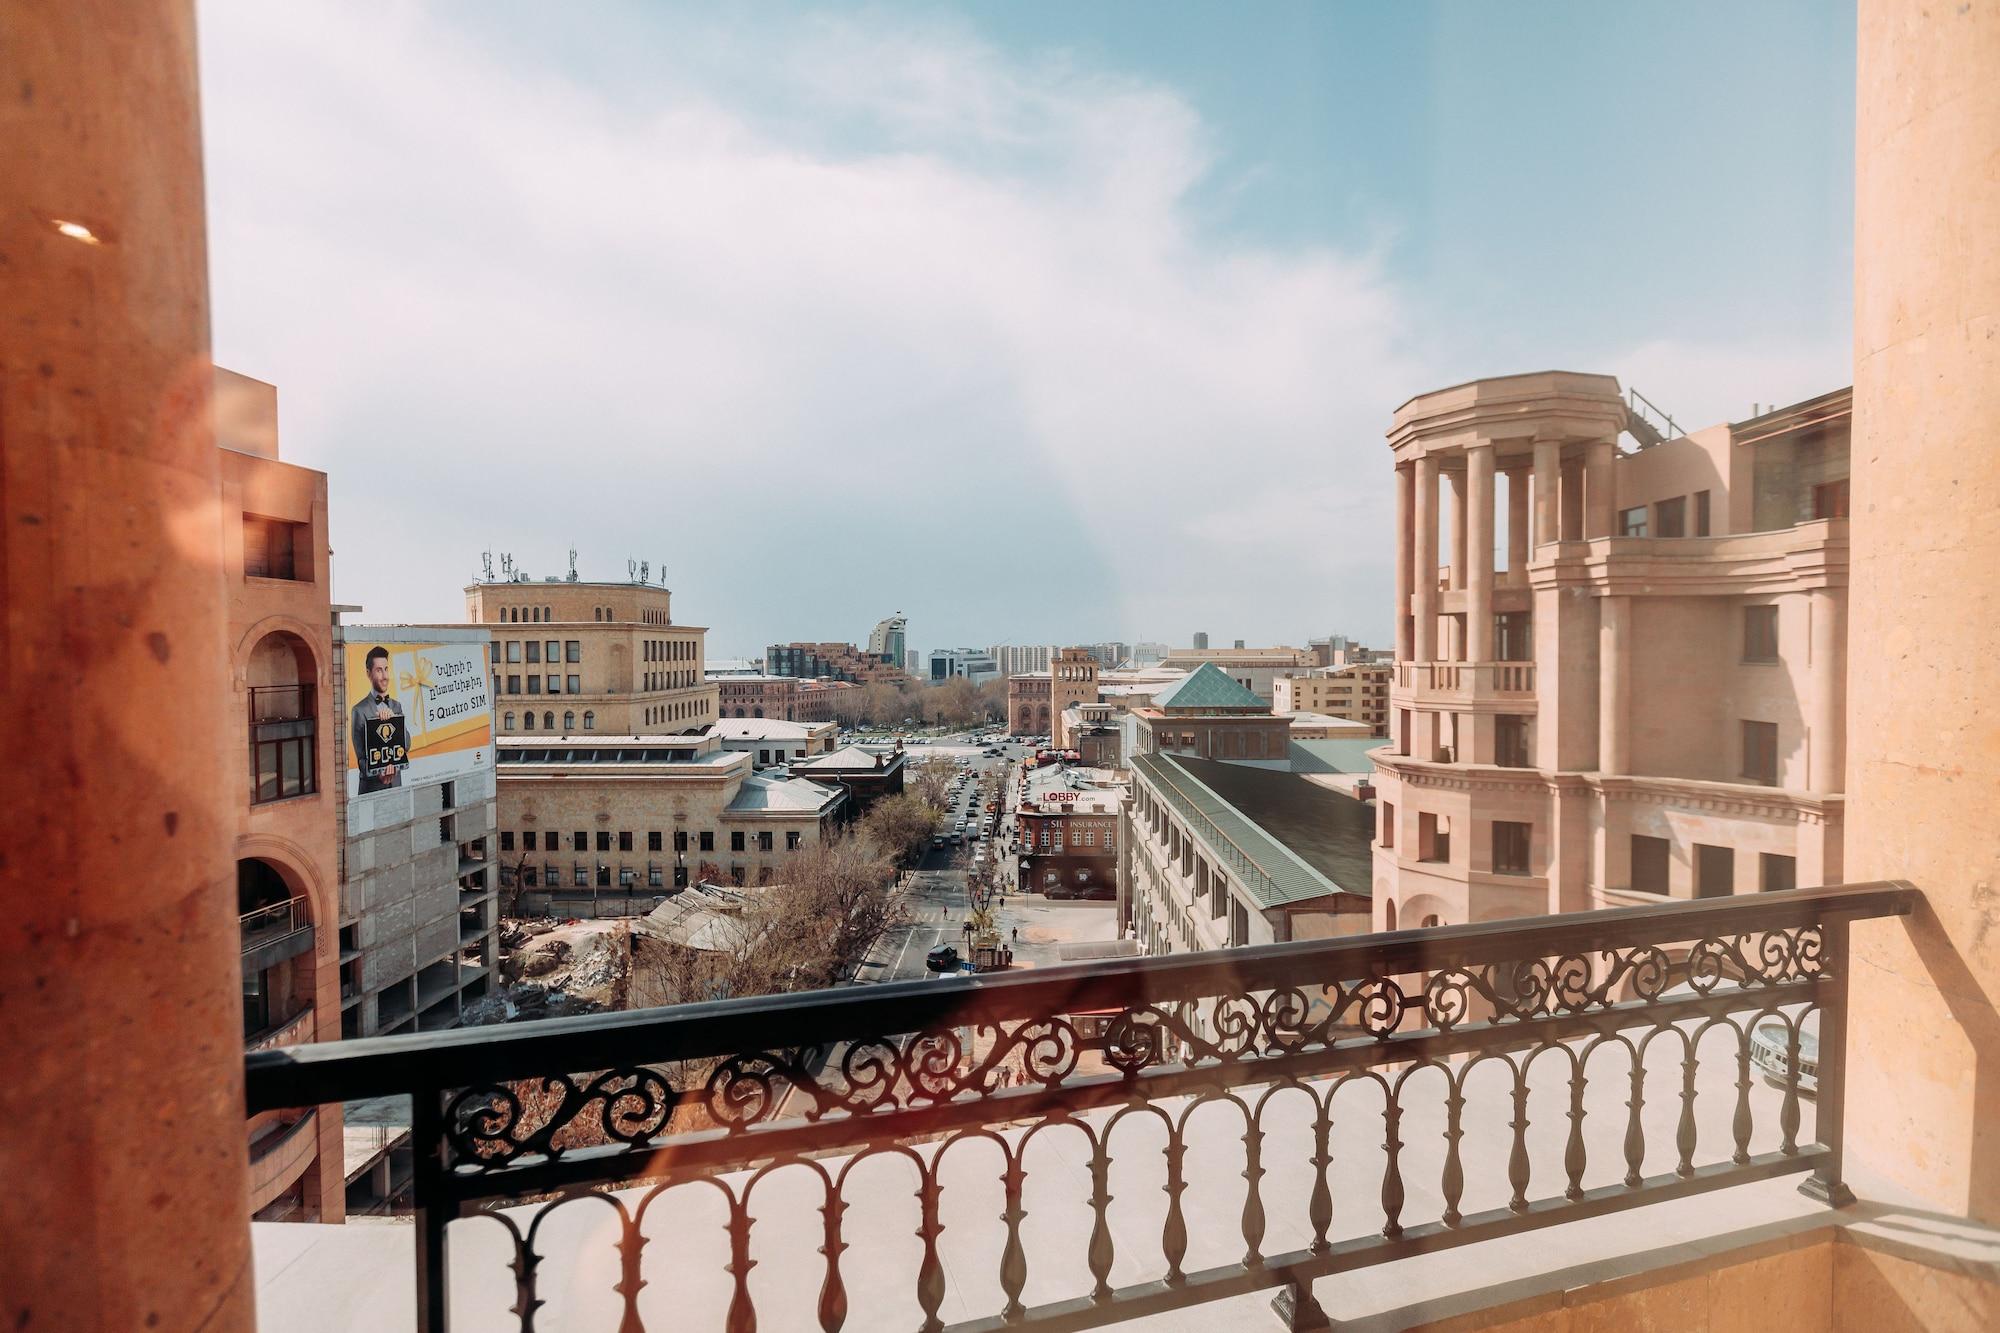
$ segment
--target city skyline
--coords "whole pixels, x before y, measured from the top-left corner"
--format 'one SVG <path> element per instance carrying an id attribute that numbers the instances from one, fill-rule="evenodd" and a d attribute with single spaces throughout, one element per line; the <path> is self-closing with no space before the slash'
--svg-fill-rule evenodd
<path id="1" fill-rule="evenodd" d="M 664 560 L 694 619 L 735 650 L 824 633 L 852 640 L 887 607 L 908 607 L 935 644 L 988 643 L 1032 603 L 1053 639 L 1151 635 L 1183 623 L 1254 642 L 1298 636 L 1304 618 L 1384 642 L 1390 559 L 1382 433 L 1394 401 L 1448 382 L 1557 365 L 1615 374 L 1687 422 L 1707 424 L 1847 382 L 1852 31 L 1814 6 L 1605 13 L 1586 6 L 1462 16 L 1293 7 L 1246 26 L 1195 9 L 958 11 L 905 5 L 847 15 L 611 7 L 581 26 L 529 7 L 401 8 L 358 30 L 331 7 L 215 3 L 200 10 L 217 358 L 279 386 L 297 457 L 330 473 L 339 594 L 377 620 L 420 621 L 450 614 L 482 548 L 505 543 L 529 569 L 559 571 L 573 543 L 600 577 L 630 552 Z M 1641 51 L 1664 72 L 1700 62 L 1702 99 L 1638 98 L 1606 49 Z M 875 529 L 838 562 L 801 561 L 798 539 L 824 524 Z M 1673 199 L 1728 198 L 1708 214 Z"/>

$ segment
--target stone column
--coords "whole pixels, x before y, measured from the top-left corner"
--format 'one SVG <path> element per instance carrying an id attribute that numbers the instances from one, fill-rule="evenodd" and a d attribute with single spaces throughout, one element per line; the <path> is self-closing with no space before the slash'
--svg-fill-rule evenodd
<path id="1" fill-rule="evenodd" d="M 1629 596 L 1606 596 L 1600 600 L 1600 689 L 1598 770 L 1606 774 L 1625 774 L 1630 770 L 1629 739 L 1631 610 Z"/>
<path id="2" fill-rule="evenodd" d="M 1452 520 L 1451 535 L 1450 585 L 1453 590 L 1466 588 L 1468 563 L 1467 550 L 1468 531 L 1467 524 L 1467 477 L 1465 471 L 1459 470 L 1447 474 L 1450 487 Z"/>
<path id="3" fill-rule="evenodd" d="M 1561 466 L 1559 495 L 1560 513 L 1560 541 L 1580 541 L 1585 535 L 1584 516 L 1584 465 L 1579 461 L 1568 461 Z"/>
<path id="4" fill-rule="evenodd" d="M 7 405 L 0 461 L 0 722 L 14 755 L 0 803 L 8 908 L 0 917 L 0 1013 L 5 1013 L 8 1076 L 0 1082 L 0 1237 L 10 1238 L 0 1326 L 245 1331 L 254 1323 L 242 1075 L 240 952 L 227 800 L 244 760 L 217 741 L 231 733 L 209 329 L 193 4 L 183 0 L 0 3 L 8 90 L 0 102 L 0 247 L 7 273 L 0 309 L 0 403 Z"/>
<path id="5" fill-rule="evenodd" d="M 1395 615 L 1394 630 L 1395 656 L 1398 661 L 1410 661 L 1412 648 L 1412 568 L 1415 558 L 1414 505 L 1414 464 L 1403 464 L 1396 467 L 1397 509 L 1397 537 L 1395 571 Z"/>
<path id="6" fill-rule="evenodd" d="M 1534 543 L 1538 546 L 1560 541 L 1561 536 L 1560 445 L 1552 441 L 1536 440 L 1533 453 Z"/>
<path id="7" fill-rule="evenodd" d="M 1492 602 L 1494 570 L 1495 456 L 1491 443 L 1479 443 L 1468 450 L 1465 488 L 1466 510 L 1467 600 L 1466 659 L 1476 663 L 1492 661 L 1494 633 Z"/>
<path id="8" fill-rule="evenodd" d="M 1438 584 L 1437 568 L 1438 544 L 1437 520 L 1438 508 L 1437 468 L 1434 457 L 1423 455 L 1415 462 L 1415 562 L 1413 570 L 1415 593 L 1412 661 L 1429 662 L 1437 659 L 1436 643 Z"/>
<path id="9" fill-rule="evenodd" d="M 1809 695 L 1806 711 L 1808 729 L 1808 787 L 1819 793 L 1837 793 L 1844 790 L 1846 648 L 1843 599 L 1835 590 L 1815 590 L 1808 598 L 1810 629 Z"/>
<path id="10" fill-rule="evenodd" d="M 1993 894 L 2000 877 L 2000 743 L 1992 706 L 2000 696 L 2000 522 L 2000 451 L 1991 446 L 2000 364 L 2000 177 L 1994 170 L 2000 103 L 2000 11 L 1992 4 L 1930 5 L 1917 0 L 1863 0 L 1858 9 L 1854 357 L 1855 381 L 1850 572 L 1845 873 L 1848 879 L 1907 878 L 1925 898 L 1913 917 L 1855 925 L 1846 1128 L 1849 1163 L 1886 1176 L 1936 1209 L 2000 1224 L 2000 1013 L 2000 940 Z"/>
<path id="11" fill-rule="evenodd" d="M 1614 472 L 1615 442 L 1607 440 L 1592 443 L 1587 450 L 1584 494 L 1586 538 L 1610 537 L 1615 532 L 1616 506 Z"/>
<path id="12" fill-rule="evenodd" d="M 1529 475 L 1526 468 L 1517 466 L 1506 470 L 1508 505 L 1507 573 L 1517 576 L 1523 574 L 1526 568 L 1530 546 L 1529 522 L 1530 508 L 1528 487 Z"/>

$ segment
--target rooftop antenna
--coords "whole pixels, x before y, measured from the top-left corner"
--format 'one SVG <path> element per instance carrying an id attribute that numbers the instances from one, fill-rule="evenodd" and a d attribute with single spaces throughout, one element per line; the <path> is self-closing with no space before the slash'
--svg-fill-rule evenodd
<path id="1" fill-rule="evenodd" d="M 650 582 L 650 567 L 647 561 L 641 560 L 638 567 L 639 572 L 638 576 L 638 580 L 642 585 Z"/>
<path id="2" fill-rule="evenodd" d="M 482 552 L 481 560 L 482 568 L 482 582 L 493 583 L 493 553 L 488 550 Z"/>
<path id="3" fill-rule="evenodd" d="M 503 552 L 501 556 L 501 569 L 506 581 L 516 581 L 516 575 L 514 559 L 511 553 Z"/>
<path id="4" fill-rule="evenodd" d="M 628 558 L 628 581 L 636 580 L 638 565 L 635 560 Z"/>
<path id="5" fill-rule="evenodd" d="M 578 582 L 578 575 L 576 566 L 578 553 L 573 545 L 568 548 L 568 572 L 565 581 L 572 582 Z"/>

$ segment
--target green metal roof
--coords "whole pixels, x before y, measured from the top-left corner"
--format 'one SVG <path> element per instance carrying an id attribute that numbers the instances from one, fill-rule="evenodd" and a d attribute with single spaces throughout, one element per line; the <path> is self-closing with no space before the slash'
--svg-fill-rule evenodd
<path id="1" fill-rule="evenodd" d="M 1305 833 L 1304 821 L 1286 806 L 1306 802 L 1305 819 L 1346 825 L 1353 820 L 1328 820 L 1327 809 L 1337 795 L 1293 775 L 1207 761 L 1184 761 L 1174 756 L 1139 754 L 1130 759 L 1137 776 L 1173 807 L 1213 859 L 1265 909 L 1336 894 L 1369 895 L 1368 861 L 1355 855 L 1317 858 L 1355 882 L 1352 887 L 1339 882 L 1276 837 L 1264 825 L 1269 822 L 1296 838 Z M 1245 804 L 1240 808 L 1210 785 L 1210 780 L 1234 786 L 1247 774 L 1286 785 L 1279 791 L 1266 784 L 1232 793 Z M 1332 839 L 1352 844 L 1356 835 L 1350 828 L 1332 830 Z M 1309 851 L 1321 852 L 1322 837 L 1303 841 Z M 1348 805 L 1362 809 L 1362 819 L 1372 821 L 1360 803 L 1339 796 Z M 1365 833 L 1359 846 L 1364 853 L 1368 850 Z"/>
<path id="2" fill-rule="evenodd" d="M 1268 712 L 1270 705 L 1211 662 L 1204 662 L 1185 678 L 1155 695 L 1152 702 L 1155 708 L 1206 710 L 1254 710 Z"/>

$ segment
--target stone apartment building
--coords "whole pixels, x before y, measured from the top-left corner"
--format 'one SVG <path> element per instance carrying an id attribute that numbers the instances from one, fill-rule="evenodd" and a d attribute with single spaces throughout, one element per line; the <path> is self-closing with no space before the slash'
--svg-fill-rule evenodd
<path id="1" fill-rule="evenodd" d="M 795 722 L 799 703 L 800 681 L 795 678 L 758 673 L 746 674 L 710 675 L 707 679 L 717 687 L 719 715 L 724 718 L 767 718 Z"/>
<path id="2" fill-rule="evenodd" d="M 1555 372 L 1483 380 L 1422 395 L 1399 408 L 1390 435 L 1398 482 L 1397 630 L 1391 743 L 1375 752 L 1380 800 L 1375 902 L 1381 929 L 1836 882 L 1842 877 L 1848 479 L 1851 391 L 1845 390 L 1667 441 L 1632 416 L 1614 378 Z M 1617 436 L 1629 429 L 1643 447 L 1622 452 Z"/>
<path id="3" fill-rule="evenodd" d="M 231 789 L 225 806 L 233 847 L 241 953 L 243 1047 L 255 1051 L 341 1037 L 341 911 L 338 839 L 342 785 L 337 744 L 327 742 L 323 728 L 338 728 L 326 474 L 280 460 L 276 388 L 219 367 L 214 373 L 227 640 L 233 696 L 228 712 Z M 249 1120 L 250 1208 L 263 1219 L 340 1222 L 345 1214 L 342 1107 L 336 1103 L 306 1111 L 262 1114 Z"/>
<path id="4" fill-rule="evenodd" d="M 1272 704 L 1275 712 L 1291 714 L 1315 713 L 1365 723 L 1376 737 L 1389 736 L 1389 688 L 1394 668 L 1389 664 L 1357 663 L 1323 668 L 1303 675 L 1277 677 L 1273 682 Z"/>
<path id="5" fill-rule="evenodd" d="M 1273 700 L 1275 682 L 1278 678 L 1303 674 L 1313 666 L 1313 656 L 1310 650 L 1289 647 L 1245 648 L 1240 641 L 1232 648 L 1209 648 L 1205 646 L 1172 650 L 1159 665 L 1165 669 L 1192 672 L 1204 664 L 1212 664 L 1268 703 Z"/>
<path id="6" fill-rule="evenodd" d="M 772 676 L 792 676 L 800 679 L 819 678 L 863 684 L 878 682 L 902 684 L 909 680 L 901 655 L 892 662 L 858 649 L 852 644 L 835 642 L 794 642 L 770 645 L 766 650 L 766 670 Z"/>

